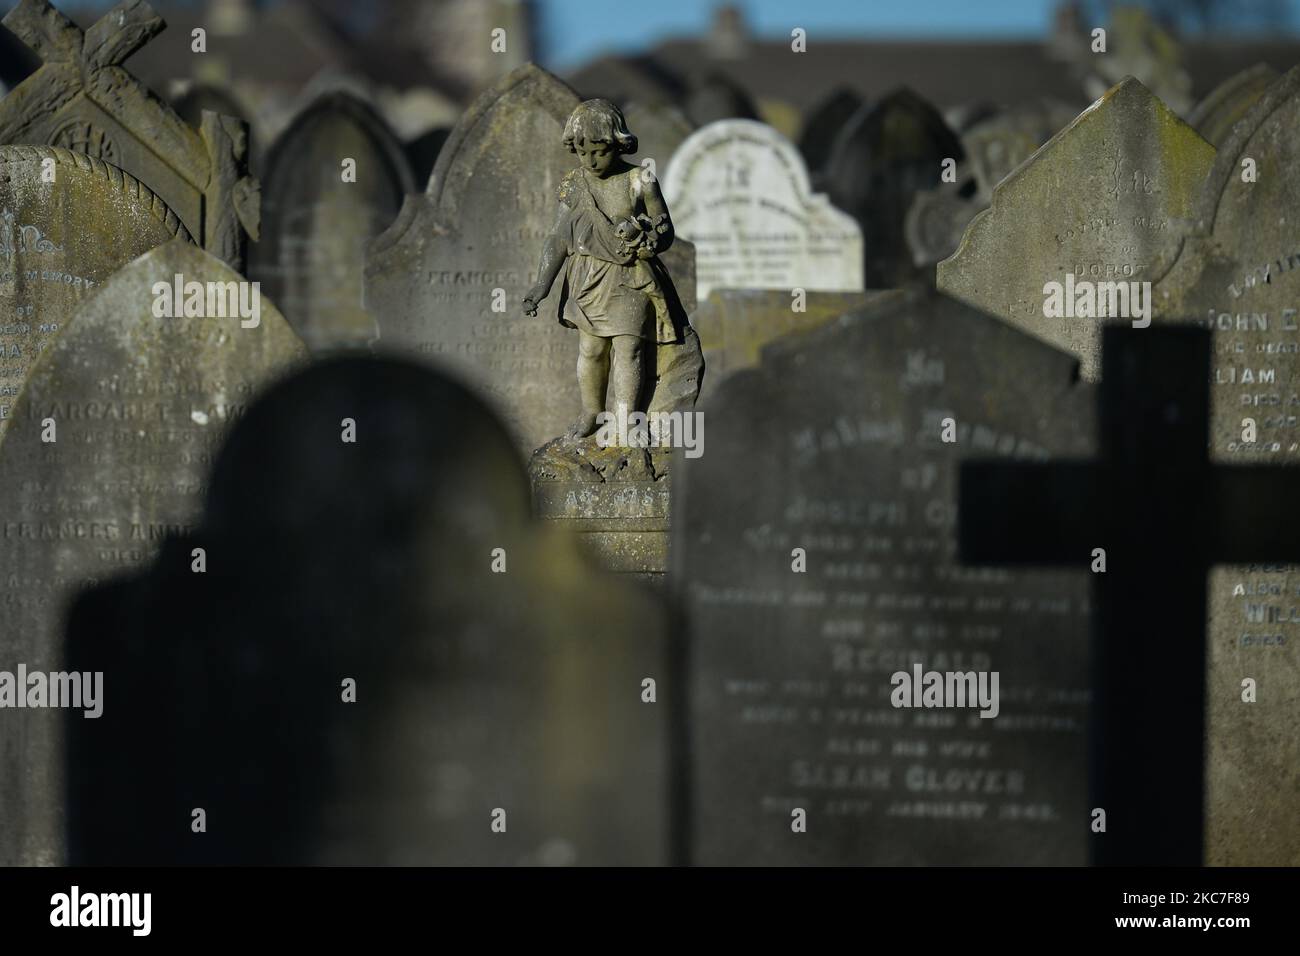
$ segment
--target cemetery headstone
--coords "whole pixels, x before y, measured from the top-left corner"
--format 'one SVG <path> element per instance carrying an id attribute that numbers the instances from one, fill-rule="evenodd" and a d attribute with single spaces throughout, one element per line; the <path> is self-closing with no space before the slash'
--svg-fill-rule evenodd
<path id="1" fill-rule="evenodd" d="M 1199 322 L 1213 330 L 1210 439 L 1211 459 L 1222 464 L 1294 466 L 1300 457 L 1300 327 L 1296 307 L 1299 254 L 1290 226 L 1300 214 L 1300 187 L 1291 171 L 1300 160 L 1300 70 L 1292 70 L 1270 87 L 1239 122 L 1221 148 L 1200 196 L 1196 232 L 1185 241 L 1175 262 L 1155 285 L 1155 319 Z M 1263 560 L 1213 569 L 1209 581 L 1208 737 L 1206 862 L 1211 865 L 1295 865 L 1300 863 L 1300 832 L 1294 798 L 1300 743 L 1294 731 L 1300 694 L 1296 649 L 1300 642 L 1294 599 L 1300 580 L 1295 563 Z M 1260 532 L 1275 524 L 1272 515 L 1238 498 L 1227 512 L 1234 525 Z M 1258 703 L 1243 703 L 1242 682 L 1248 677 L 1258 683 Z"/>
<path id="2" fill-rule="evenodd" d="M 816 189 L 825 190 L 820 183 L 820 173 L 828 161 L 836 138 L 844 126 L 863 105 L 863 98 L 851 88 L 839 87 L 826 97 L 808 113 L 801 129 L 798 146 Z"/>
<path id="3" fill-rule="evenodd" d="M 929 269 L 956 251 L 970 221 L 986 204 L 981 201 L 977 184 L 968 164 L 956 168 L 957 181 L 950 183 L 944 182 L 931 189 L 916 191 L 904 223 L 905 237 L 915 265 Z"/>
<path id="4" fill-rule="evenodd" d="M 63 617 L 68 600 L 84 585 L 147 561 L 164 535 L 195 520 L 208 461 L 225 426 L 246 407 L 259 383 L 305 355 L 301 342 L 268 301 L 261 301 L 238 273 L 190 243 L 177 240 L 159 247 L 114 274 L 79 310 L 31 371 L 14 407 L 0 454 L 0 540 L 0 597 L 5 625 L 0 641 L 0 659 L 40 674 L 60 671 Z M 5 710 L 0 775 L 0 856 L 5 864 L 56 864 L 62 861 L 62 759 L 55 710 Z"/>
<path id="5" fill-rule="evenodd" d="M 1268 64 L 1259 63 L 1238 73 L 1224 81 L 1200 101 L 1187 116 L 1187 122 L 1209 142 L 1217 148 L 1226 142 L 1234 126 L 1280 77 L 1279 73 Z"/>
<path id="6" fill-rule="evenodd" d="M 1075 118 L 1078 111 L 1069 105 L 1050 99 L 1040 100 L 998 113 L 975 124 L 960 136 L 969 164 L 978 184 L 980 197 L 986 206 L 997 184 Z"/>
<path id="7" fill-rule="evenodd" d="M 450 135 L 423 196 L 408 196 L 395 223 L 368 247 L 364 303 L 379 325 L 378 349 L 407 351 L 439 363 L 477 389 L 502 418 L 525 456 L 565 434 L 581 408 L 576 378 L 577 333 L 558 324 L 559 288 L 554 289 L 535 316 L 524 316 L 519 305 L 536 281 L 539 252 L 555 226 L 559 183 L 574 169 L 574 158 L 562 144 L 564 125 L 579 102 L 575 94 L 551 74 L 527 63 L 478 98 Z M 596 466 L 567 454 L 541 456 L 531 469 L 538 513 L 583 534 L 607 568 L 661 576 L 666 559 L 667 511 L 666 469 Z M 656 346 L 650 411 L 691 410 L 699 391 L 701 375 L 697 336 L 687 327 L 681 347 Z M 686 315 L 696 307 L 694 246 L 679 235 L 661 257 Z"/>
<path id="8" fill-rule="evenodd" d="M 101 586 L 82 597 L 72 615 L 68 654 L 81 667 L 101 668 L 115 693 L 103 719 L 73 725 L 72 830 L 77 862 L 380 865 L 661 865 L 670 861 L 668 739 L 675 690 L 667 669 L 666 614 L 648 595 L 585 566 L 571 541 L 531 521 L 520 459 L 502 425 L 465 387 L 408 360 L 342 357 L 322 361 L 268 390 L 241 418 L 215 461 L 200 527 L 170 539 L 146 575 Z M 211 839 L 194 839 L 189 820 L 192 806 L 205 807 Z M 208 573 L 190 573 L 192 546 L 207 548 Z M 355 421 L 355 445 L 339 441 L 342 419 Z"/>
<path id="9" fill-rule="evenodd" d="M 687 652 L 690 746 L 688 833 L 693 862 L 705 864 L 1080 864 L 1086 855 L 1087 575 L 964 568 L 956 564 L 957 465 L 971 456 L 1037 461 L 1090 453 L 1093 443 L 1092 389 L 1077 379 L 1074 359 L 952 299 L 912 291 L 769 345 L 759 366 L 731 376 L 709 395 L 709 451 L 678 466 L 672 549 L 673 572 L 690 628 Z M 998 710 L 896 706 L 894 674 L 999 674 Z"/>
<path id="10" fill-rule="evenodd" d="M 79 305 L 119 268 L 155 246 L 177 237 L 189 238 L 184 226 L 167 205 L 146 187 L 116 167 L 70 150 L 36 146 L 0 146 L 0 439 L 9 425 L 16 397 L 39 355 L 69 323 Z"/>
<path id="11" fill-rule="evenodd" d="M 271 148 L 265 169 L 266 195 L 263 204 L 263 238 L 252 250 L 249 274 L 260 283 L 313 352 L 365 347 L 379 335 L 374 320 L 362 307 L 362 283 L 366 244 L 394 221 L 406 194 L 414 190 L 412 175 L 401 144 L 373 108 L 347 93 L 337 92 L 320 97 L 297 118 Z"/>
<path id="12" fill-rule="evenodd" d="M 638 139 L 638 150 L 628 161 L 641 164 L 648 158 L 654 160 L 656 175 L 661 175 L 669 167 L 672 158 L 683 141 L 697 129 L 679 108 L 662 103 L 646 105 L 632 102 L 623 111 L 629 127 L 634 131 Z"/>
<path id="13" fill-rule="evenodd" d="M 684 109 L 691 122 L 700 127 L 725 119 L 744 119 L 757 120 L 760 114 L 758 107 L 749 93 L 743 86 L 727 75 L 715 71 L 690 81 L 685 97 Z"/>
<path id="14" fill-rule="evenodd" d="M 825 195 L 813 194 L 804 163 L 791 143 L 770 127 L 752 120 L 724 120 L 698 130 L 680 146 L 662 182 L 678 233 L 695 243 L 697 259 L 697 291 L 702 298 L 715 288 L 791 289 L 798 288 L 823 291 L 860 291 L 863 287 L 862 252 L 863 236 L 851 218 L 833 207 Z"/>
<path id="15" fill-rule="evenodd" d="M 904 222 L 916 192 L 939 185 L 943 160 L 964 161 L 964 149 L 935 107 L 905 87 L 861 109 L 843 128 L 825 170 L 823 183 L 834 206 L 850 214 L 859 224 L 864 243 L 865 285 L 871 288 L 894 288 L 905 284 L 921 273 L 913 262 L 904 232 Z"/>
<path id="16" fill-rule="evenodd" d="M 236 269 L 243 268 L 248 236 L 257 239 L 259 215 L 258 182 L 248 174 L 248 125 L 239 118 L 205 113 L 197 131 L 120 65 L 165 28 L 165 23 L 144 0 L 124 0 L 84 32 L 45 0 L 22 0 L 0 22 L 42 58 L 44 64 L 0 101 L 0 144 L 43 144 L 67 148 L 116 165 L 149 187 L 172 209 L 201 246 Z"/>
<path id="17" fill-rule="evenodd" d="M 957 252 L 937 265 L 938 288 L 1080 357 L 1084 377 L 1095 380 L 1099 364 L 1098 290 L 1123 288 L 1132 311 L 1142 296 L 1142 283 L 1158 278 L 1190 229 L 1194 208 L 1214 159 L 1215 150 L 1137 81 L 1128 78 L 1087 109 L 996 187 L 990 208 L 974 217 Z M 1055 283 L 1070 308 L 1049 316 L 1047 283 Z"/>
<path id="18" fill-rule="evenodd" d="M 579 410 L 574 375 L 577 345 L 575 333 L 557 325 L 553 306 L 532 317 L 521 315 L 519 304 L 536 279 L 538 253 L 555 224 L 557 191 L 563 177 L 575 167 L 573 157 L 562 145 L 563 125 L 578 103 L 576 95 L 554 76 L 528 63 L 485 92 L 466 113 L 445 144 L 425 193 L 407 198 L 394 224 L 374 239 L 368 248 L 364 287 L 365 306 L 380 327 L 376 348 L 413 352 L 456 372 L 485 396 L 527 454 L 566 430 Z M 694 248 L 679 237 L 663 258 L 687 314 L 696 307 Z"/>
<path id="19" fill-rule="evenodd" d="M 891 292 L 809 292 L 801 294 L 780 290 L 752 290 L 721 289 L 713 291 L 700 305 L 692 320 L 700 339 L 708 372 L 707 384 L 702 394 L 702 402 L 728 374 L 757 365 L 763 347 L 787 334 L 809 330 L 849 312 L 864 307 Z"/>
<path id="20" fill-rule="evenodd" d="M 1211 332 L 1188 326 L 1134 329 L 1120 325 L 1106 328 L 1099 414 L 1100 460 L 1042 464 L 974 463 L 963 467 L 959 508 L 962 559 L 1004 565 L 1091 565 L 1096 595 L 1092 657 L 1091 806 L 1105 811 L 1090 835 L 1093 863 L 1111 866 L 1202 866 L 1204 831 L 1206 649 L 1205 644 L 1206 570 L 1213 562 L 1290 561 L 1300 552 L 1300 528 L 1294 518 L 1276 514 L 1295 486 L 1295 471 L 1285 467 L 1221 467 L 1208 464 Z M 1280 824 L 1268 838 L 1282 843 L 1281 861 L 1293 847 L 1294 830 L 1280 814 L 1256 821 L 1258 825 Z M 1254 694 L 1230 685 L 1219 690 L 1223 701 L 1241 692 L 1237 705 L 1254 702 Z M 1264 708 L 1275 721 L 1292 709 L 1273 698 Z M 1279 809 L 1294 807 L 1291 792 L 1279 800 Z M 1267 676 L 1259 682 L 1274 692 L 1279 689 Z M 1271 791 L 1277 779 L 1255 780 Z M 1240 737 L 1228 745 L 1241 754 Z"/>
<path id="21" fill-rule="evenodd" d="M 443 146 L 450 133 L 450 127 L 434 127 L 406 144 L 406 149 L 414 181 L 427 183 Z"/>
<path id="22" fill-rule="evenodd" d="M 199 83 L 190 85 L 185 91 L 172 100 L 172 107 L 181 118 L 193 128 L 200 129 L 202 125 L 202 115 L 206 111 L 247 120 L 248 113 L 229 91 L 219 86 L 209 84 Z"/>
<path id="23" fill-rule="evenodd" d="M 1185 56 L 1181 44 L 1150 12 L 1135 5 L 1120 5 L 1112 9 L 1107 31 L 1108 47 L 1103 55 L 1092 50 L 1090 37 L 1086 36 L 1074 47 L 1074 55 L 1084 75 L 1084 94 L 1091 99 L 1099 98 L 1111 87 L 1131 76 L 1140 81 L 1178 115 L 1184 115 L 1193 103 L 1191 77 L 1185 65 Z"/>

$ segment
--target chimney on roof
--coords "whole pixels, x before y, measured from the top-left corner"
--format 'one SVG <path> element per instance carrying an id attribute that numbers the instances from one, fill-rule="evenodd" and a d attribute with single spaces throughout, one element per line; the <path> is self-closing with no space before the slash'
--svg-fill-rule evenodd
<path id="1" fill-rule="evenodd" d="M 1078 61 L 1087 52 L 1088 36 L 1090 32 L 1085 26 L 1083 9 L 1078 0 L 1066 0 L 1058 4 L 1054 12 L 1051 33 L 1047 40 L 1048 53 L 1055 59 L 1068 62 Z"/>
<path id="2" fill-rule="evenodd" d="M 211 0 L 207 5 L 205 20 L 211 33 L 217 36 L 237 36 L 245 34 L 251 29 L 255 16 L 255 5 L 253 0 Z"/>
<path id="3" fill-rule="evenodd" d="M 713 59 L 738 59 L 744 56 L 749 42 L 749 35 L 741 9 L 736 5 L 724 4 L 715 8 L 713 22 L 706 41 L 707 50 Z"/>

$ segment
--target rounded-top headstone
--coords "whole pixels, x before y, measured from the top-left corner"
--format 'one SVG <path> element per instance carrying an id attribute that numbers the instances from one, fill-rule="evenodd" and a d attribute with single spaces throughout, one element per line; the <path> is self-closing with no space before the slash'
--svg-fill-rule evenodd
<path id="1" fill-rule="evenodd" d="M 933 105 L 905 87 L 863 108 L 844 126 L 826 164 L 822 182 L 835 206 L 856 218 L 864 239 L 866 285 L 871 288 L 893 288 L 904 284 L 917 274 L 904 233 L 905 219 L 916 191 L 939 185 L 943 159 L 964 160 L 962 144 Z"/>
<path id="2" fill-rule="evenodd" d="M 264 380 L 306 357 L 301 341 L 269 302 L 260 301 L 256 327 L 237 308 L 256 294 L 239 273 L 187 241 L 172 241 L 119 270 L 81 309 L 32 370 L 15 406 L 0 455 L 0 592 L 5 627 L 0 632 L 0 660 L 45 673 L 60 670 L 63 617 L 68 603 L 80 588 L 148 560 L 166 535 L 189 526 L 197 516 L 209 461 L 228 424 L 239 416 Z M 7 711 L 0 733 L 0 858 L 4 863 L 55 864 L 62 858 L 62 762 L 55 710 Z M 217 302 L 225 297 L 225 317 L 216 316 Z M 202 283 L 197 296 L 187 283 Z"/>
<path id="3" fill-rule="evenodd" d="M 851 217 L 834 208 L 826 196 L 812 192 L 808 172 L 795 146 L 773 128 L 751 119 L 720 120 L 696 131 L 680 145 L 661 183 L 678 234 L 696 243 L 698 295 L 703 298 L 714 288 L 856 291 L 863 289 L 862 236 Z"/>
<path id="4" fill-rule="evenodd" d="M 46 146 L 0 146 L 0 439 L 8 426 L 16 396 L 37 358 L 67 325 L 81 302 L 94 293 L 112 273 L 141 254 L 175 237 L 190 238 L 177 216 L 159 197 L 122 169 L 81 153 Z"/>
<path id="5" fill-rule="evenodd" d="M 532 521 L 523 469 L 502 424 L 462 384 L 405 359 L 347 356 L 319 362 L 266 390 L 235 426 L 214 464 L 200 528 L 172 540 L 146 574 L 85 594 L 70 622 L 69 652 L 79 667 L 98 667 L 128 695 L 106 719 L 75 726 L 73 829 L 81 863 L 662 864 L 668 853 L 667 705 L 643 702 L 642 680 L 665 675 L 665 614 L 647 594 L 587 567 L 570 539 Z M 226 835 L 214 840 L 193 839 L 186 814 L 202 805 Z M 195 543 L 208 548 L 208 574 L 189 574 L 189 554 Z M 343 418 L 355 422 L 355 443 L 339 441 Z"/>
<path id="6" fill-rule="evenodd" d="M 338 91 L 323 95 L 297 117 L 270 150 L 263 179 L 263 236 L 251 253 L 250 276 L 260 282 L 313 352 L 365 347 L 379 336 L 374 321 L 362 306 L 362 284 L 366 244 L 394 221 L 406 195 L 415 189 L 404 147 L 373 108 L 349 93 Z"/>

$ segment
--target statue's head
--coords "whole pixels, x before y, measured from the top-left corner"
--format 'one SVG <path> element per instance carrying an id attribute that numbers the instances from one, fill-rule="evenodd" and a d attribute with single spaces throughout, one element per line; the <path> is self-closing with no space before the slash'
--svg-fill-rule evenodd
<path id="1" fill-rule="evenodd" d="M 591 99 L 578 104 L 566 123 L 562 143 L 578 157 L 580 163 L 599 175 L 604 175 L 621 155 L 637 152 L 637 138 L 629 131 L 623 113 L 610 101 L 602 99 Z"/>

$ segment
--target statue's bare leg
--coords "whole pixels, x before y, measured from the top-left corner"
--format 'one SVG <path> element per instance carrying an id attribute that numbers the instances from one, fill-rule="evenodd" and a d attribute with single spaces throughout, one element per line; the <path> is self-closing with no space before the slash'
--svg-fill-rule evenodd
<path id="1" fill-rule="evenodd" d="M 586 437 L 595 432 L 597 415 L 605 409 L 605 394 L 609 376 L 610 356 L 610 340 L 579 330 L 579 353 L 577 365 L 577 375 L 582 404 L 582 413 L 570 427 L 567 434 L 574 438 Z"/>
<path id="2" fill-rule="evenodd" d="M 619 335 L 614 338 L 611 376 L 613 397 L 613 406 L 616 412 L 620 406 L 626 406 L 626 414 L 630 415 L 633 411 L 640 410 L 638 403 L 640 398 L 643 375 L 643 340 L 638 337 L 630 335 Z"/>

